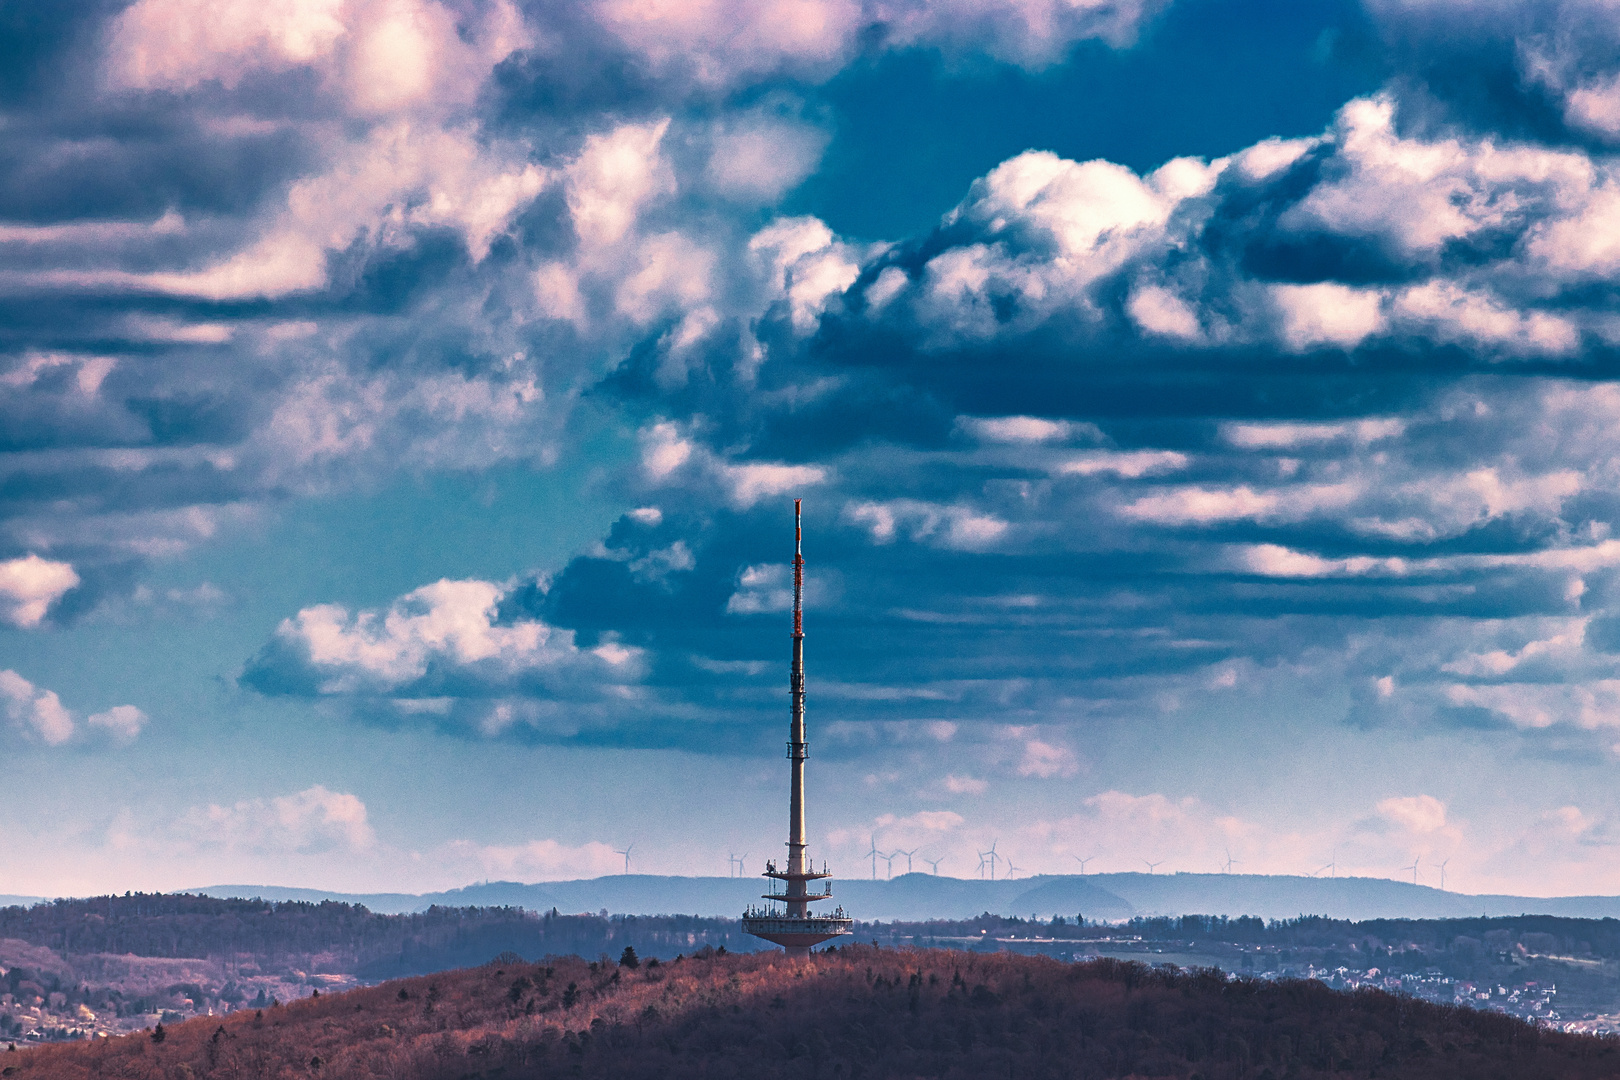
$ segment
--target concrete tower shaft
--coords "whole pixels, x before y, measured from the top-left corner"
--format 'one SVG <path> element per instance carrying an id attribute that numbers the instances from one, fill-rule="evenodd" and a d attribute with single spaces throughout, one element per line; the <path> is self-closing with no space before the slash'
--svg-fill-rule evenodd
<path id="1" fill-rule="evenodd" d="M 791 717 L 788 753 L 791 763 L 790 815 L 787 864 L 789 873 L 802 874 L 806 872 L 805 852 L 807 847 L 805 812 L 804 768 L 808 753 L 805 731 L 805 681 L 803 664 L 804 638 L 802 611 L 803 587 L 802 529 L 801 500 L 795 500 L 795 536 L 792 659 L 790 681 Z M 807 909 L 803 903 L 798 903 L 796 912 L 790 901 L 790 913 L 804 915 Z"/>

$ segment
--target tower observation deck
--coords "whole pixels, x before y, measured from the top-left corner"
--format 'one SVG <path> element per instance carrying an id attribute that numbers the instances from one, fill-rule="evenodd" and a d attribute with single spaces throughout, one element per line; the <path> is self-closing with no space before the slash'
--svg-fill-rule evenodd
<path id="1" fill-rule="evenodd" d="M 811 914 L 809 904 L 831 898 L 830 876 L 824 865 L 818 873 L 807 857 L 804 772 L 808 749 L 805 735 L 802 602 L 803 578 L 801 500 L 795 500 L 795 539 L 792 660 L 790 681 L 791 721 L 787 755 L 791 763 L 790 815 L 785 869 L 778 869 L 774 862 L 769 863 L 763 876 L 781 884 L 760 898 L 768 902 L 766 906 L 751 905 L 742 919 L 743 931 L 785 947 L 790 955 L 806 955 L 814 945 L 851 932 L 852 921 L 839 906 L 832 914 Z M 810 882 L 828 880 L 826 887 L 812 892 Z"/>

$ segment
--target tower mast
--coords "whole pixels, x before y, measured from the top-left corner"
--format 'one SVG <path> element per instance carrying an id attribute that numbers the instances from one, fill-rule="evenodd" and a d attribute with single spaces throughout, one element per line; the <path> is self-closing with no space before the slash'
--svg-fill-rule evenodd
<path id="1" fill-rule="evenodd" d="M 788 872 L 802 875 L 807 869 L 805 862 L 806 841 L 804 769 L 808 751 L 805 733 L 803 652 L 804 638 L 802 615 L 803 576 L 801 500 L 795 499 L 795 538 L 792 655 L 790 682 L 791 716 L 788 752 L 791 763 L 791 782 L 788 851 Z M 789 914 L 804 916 L 808 910 L 805 903 L 789 901 Z M 790 883 L 789 894 L 794 893 Z"/>
<path id="2" fill-rule="evenodd" d="M 811 893 L 809 882 L 831 878 L 825 871 L 815 872 L 807 857 L 807 842 L 804 776 L 808 749 L 805 726 L 805 683 L 803 663 L 803 573 L 801 500 L 796 499 L 792 652 L 790 680 L 791 715 L 788 754 L 791 763 L 790 804 L 786 868 L 779 871 L 774 863 L 769 863 L 763 876 L 783 883 L 783 890 L 762 895 L 771 905 L 765 908 L 750 907 L 743 919 L 743 930 L 785 947 L 790 955 L 806 955 L 813 945 L 850 932 L 852 922 L 839 907 L 832 915 L 811 915 L 809 904 L 832 897 L 830 883 L 824 891 Z"/>

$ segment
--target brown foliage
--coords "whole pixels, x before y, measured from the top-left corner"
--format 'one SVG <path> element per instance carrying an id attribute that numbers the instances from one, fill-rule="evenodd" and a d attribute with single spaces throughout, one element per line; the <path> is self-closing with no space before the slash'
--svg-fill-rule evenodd
<path id="1" fill-rule="evenodd" d="M 1229 981 L 1218 972 L 1161 970 L 1107 960 L 1075 965 L 1033 956 L 851 947 L 797 962 L 779 953 L 698 956 L 636 970 L 575 959 L 478 968 L 401 981 L 264 1010 L 174 1023 L 161 1043 L 145 1035 L 0 1054 L 6 1080 L 330 1078 L 417 1080 L 512 1077 L 1019 1077 L 1170 1077 L 1224 1080 L 1343 1076 L 1546 1080 L 1620 1076 L 1620 1045 L 1611 1040 L 1551 1033 L 1502 1016 L 1421 1003 L 1376 992 L 1337 993 L 1317 984 Z"/>

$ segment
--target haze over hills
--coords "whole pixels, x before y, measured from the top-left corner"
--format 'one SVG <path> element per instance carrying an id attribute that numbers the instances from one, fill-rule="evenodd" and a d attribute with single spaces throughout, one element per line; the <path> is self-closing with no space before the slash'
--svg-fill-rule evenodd
<path id="1" fill-rule="evenodd" d="M 985 912 L 1021 916 L 1083 915 L 1093 920 L 1121 920 L 1141 915 L 1205 914 L 1283 919 L 1309 913 L 1343 919 L 1430 918 L 1539 914 L 1589 918 L 1620 917 L 1620 896 L 1533 897 L 1465 894 L 1385 879 L 1176 873 L 1153 875 L 1138 873 L 1042 876 L 996 882 L 909 873 L 890 880 L 839 880 L 834 885 L 837 901 L 860 920 L 962 919 Z M 320 890 L 254 885 L 217 885 L 191 891 L 211 896 L 314 901 L 330 899 L 359 904 L 379 913 L 408 913 L 441 906 L 518 906 L 534 910 L 607 911 L 617 914 L 686 914 L 734 917 L 763 890 L 754 878 L 614 875 L 592 879 L 536 883 L 488 882 L 434 894 L 347 894 Z"/>

